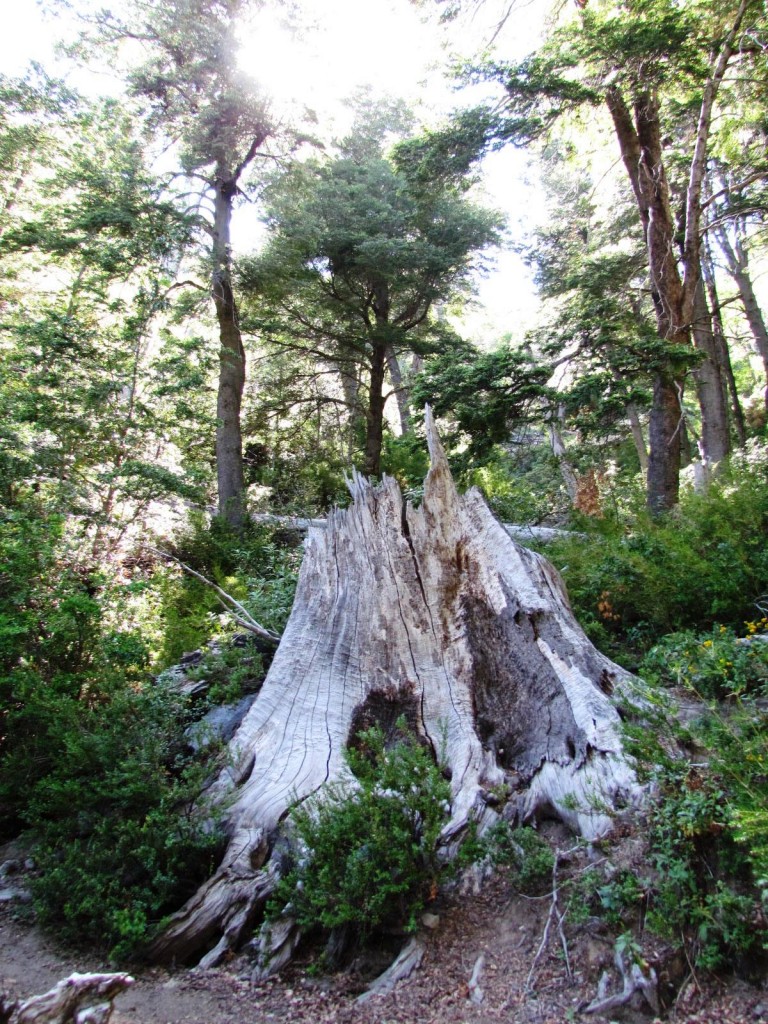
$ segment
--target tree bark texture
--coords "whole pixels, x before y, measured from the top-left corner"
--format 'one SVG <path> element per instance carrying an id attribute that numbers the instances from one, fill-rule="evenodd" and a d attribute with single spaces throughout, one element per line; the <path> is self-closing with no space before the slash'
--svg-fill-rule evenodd
<path id="1" fill-rule="evenodd" d="M 724 371 L 713 328 L 712 319 L 706 297 L 704 283 L 700 277 L 695 290 L 694 303 L 693 338 L 694 344 L 702 359 L 694 371 L 695 385 L 702 417 L 702 460 L 707 475 L 726 462 L 730 454 L 730 439 L 727 394 Z"/>
<path id="2" fill-rule="evenodd" d="M 736 222 L 736 231 L 733 243 L 723 227 L 717 233 L 718 241 L 727 263 L 729 271 L 737 287 L 756 348 L 763 363 L 766 385 L 764 391 L 766 405 L 768 408 L 768 330 L 753 287 L 749 266 L 748 251 L 741 238 L 740 225 Z"/>
<path id="3" fill-rule="evenodd" d="M 310 529 L 293 609 L 281 643 L 259 696 L 230 744 L 230 765 L 213 785 L 212 796 L 223 799 L 230 842 L 219 870 L 175 916 L 153 948 L 157 959 L 185 959 L 215 944 L 214 958 L 244 938 L 279 877 L 279 858 L 270 856 L 279 823 L 291 807 L 329 782 L 349 777 L 343 751 L 359 730 L 376 723 L 386 727 L 402 715 L 443 764 L 451 782 L 451 815 L 441 840 L 450 852 L 470 820 L 482 828 L 498 817 L 486 798 L 492 787 L 505 785 L 512 794 L 504 815 L 521 821 L 539 814 L 554 814 L 579 833 L 593 840 L 610 830 L 613 811 L 639 800 L 642 792 L 622 751 L 618 714 L 610 697 L 628 686 L 632 677 L 595 650 L 575 621 L 559 576 L 544 558 L 517 545 L 491 513 L 477 489 L 459 496 L 427 409 L 431 464 L 420 509 L 405 503 L 396 482 L 386 477 L 378 487 L 356 474 L 350 484 L 354 505 L 330 515 L 325 529 Z"/>
<path id="4" fill-rule="evenodd" d="M 732 415 L 737 434 L 739 446 L 743 447 L 746 442 L 746 426 L 738 389 L 735 377 L 721 312 L 711 254 L 707 245 L 702 261 L 702 274 L 706 286 L 710 309 L 712 310 L 712 328 L 730 399 Z"/>
<path id="5" fill-rule="evenodd" d="M 411 431 L 411 424 L 409 389 L 405 383 L 399 359 L 393 345 L 388 345 L 386 351 L 386 361 L 397 404 L 400 424 L 400 437 Z"/>
<path id="6" fill-rule="evenodd" d="M 379 477 L 381 470 L 381 457 L 383 441 L 384 410 L 385 402 L 384 390 L 385 368 L 385 344 L 375 339 L 372 343 L 370 359 L 369 397 L 366 415 L 366 434 L 364 458 L 364 473 L 370 477 Z"/>
<path id="7" fill-rule="evenodd" d="M 245 490 L 240 412 L 246 372 L 245 357 L 231 277 L 230 230 L 233 200 L 237 189 L 236 179 L 222 171 L 216 178 L 215 193 L 212 292 L 219 328 L 220 347 L 217 405 L 216 454 L 219 514 L 238 529 L 243 523 Z"/>
<path id="8" fill-rule="evenodd" d="M 729 28 L 710 57 L 709 73 L 703 85 L 685 195 L 685 224 L 680 268 L 675 253 L 676 227 L 671 208 L 662 144 L 661 113 L 657 84 L 640 82 L 631 99 L 631 109 L 617 85 L 609 85 L 605 96 L 624 163 L 634 192 L 647 247 L 649 275 L 659 338 L 674 346 L 688 346 L 695 326 L 697 296 L 700 292 L 702 193 L 712 119 L 717 96 L 735 48 L 750 0 L 741 0 Z M 679 415 L 673 414 L 676 403 L 679 408 L 685 371 L 671 349 L 656 371 L 649 428 L 650 446 L 647 491 L 648 508 L 656 514 L 677 504 L 679 490 L 680 438 Z M 717 425 L 718 414 L 709 409 L 702 412 L 712 425 L 715 449 L 722 444 L 722 433 Z M 723 386 L 717 382 L 699 394 L 707 400 L 715 399 Z M 709 430 L 703 441 L 705 462 L 717 462 L 716 453 L 706 450 L 710 441 Z M 711 375 L 718 369 L 714 362 Z"/>

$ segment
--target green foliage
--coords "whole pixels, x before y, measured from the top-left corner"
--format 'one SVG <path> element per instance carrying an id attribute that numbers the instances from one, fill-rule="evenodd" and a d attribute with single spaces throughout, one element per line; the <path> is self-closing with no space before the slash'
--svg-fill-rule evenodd
<path id="1" fill-rule="evenodd" d="M 689 632 L 674 633 L 665 637 L 649 651 L 640 666 L 640 672 L 643 677 L 666 685 L 675 684 L 687 687 L 705 699 L 723 700 L 749 694 L 760 695 L 765 693 L 768 682 L 768 644 L 763 637 L 763 632 L 768 626 L 768 619 L 763 617 L 758 620 L 746 623 L 748 637 L 739 637 L 734 630 L 724 626 L 714 626 L 708 635 Z"/>
<path id="2" fill-rule="evenodd" d="M 242 531 L 233 530 L 223 519 L 215 518 L 209 527 L 202 517 L 191 517 L 189 530 L 178 539 L 174 553 L 178 559 L 206 577 L 243 604 L 260 624 L 279 633 L 283 630 L 291 609 L 301 556 L 299 549 L 278 543 L 272 528 L 247 523 Z M 231 629 L 231 623 L 212 589 L 175 565 L 158 573 L 157 584 L 160 593 L 163 636 L 159 662 L 163 667 L 173 664 L 186 652 L 197 649 L 218 633 Z"/>
<path id="3" fill-rule="evenodd" d="M 166 913 L 175 908 L 212 872 L 222 849 L 222 838 L 212 823 L 209 808 L 195 804 L 209 767 L 189 761 L 183 732 L 190 719 L 186 702 L 160 685 L 134 690 L 113 683 L 114 691 L 101 693 L 98 703 L 49 698 L 48 744 L 57 751 L 56 762 L 32 790 L 23 816 L 35 840 L 35 855 L 41 875 L 33 883 L 33 897 L 41 920 L 66 941 L 77 945 L 94 944 L 108 948 L 116 960 L 138 956 Z"/>
<path id="4" fill-rule="evenodd" d="M 683 731 L 673 728 L 670 709 L 662 709 L 654 723 L 626 728 L 628 748 L 638 760 L 639 771 L 654 783 L 657 795 L 649 815 L 648 830 L 650 877 L 639 883 L 647 927 L 668 939 L 684 944 L 691 961 L 707 969 L 746 966 L 750 958 L 762 951 L 768 942 L 760 892 L 768 865 L 768 793 L 764 766 L 768 761 L 768 733 L 766 720 L 751 697 L 736 698 L 736 705 L 725 712 L 713 705 Z M 686 758 L 670 754 L 675 740 L 707 751 L 708 767 L 691 764 Z M 613 891 L 612 900 L 622 895 Z"/>
<path id="5" fill-rule="evenodd" d="M 462 458 L 464 466 L 483 461 L 491 454 L 494 445 L 507 441 L 512 428 L 529 422 L 541 398 L 549 394 L 546 383 L 551 374 L 551 366 L 536 363 L 526 354 L 506 344 L 491 352 L 481 352 L 465 341 L 454 336 L 447 338 L 442 352 L 427 361 L 413 388 L 413 400 L 417 407 L 429 402 L 438 416 L 450 415 L 457 425 L 454 431 L 445 433 L 446 444 L 456 446 L 460 441 L 465 453 Z"/>
<path id="6" fill-rule="evenodd" d="M 493 512 L 503 522 L 523 524 L 534 523 L 565 515 L 570 508 L 570 500 L 565 492 L 562 476 L 550 448 L 535 429 L 519 433 L 506 447 L 496 446 L 482 465 L 468 472 L 464 479 L 468 485 L 479 487 Z"/>
<path id="7" fill-rule="evenodd" d="M 389 434 L 385 434 L 382 456 L 382 471 L 396 479 L 404 493 L 418 491 L 422 486 L 429 468 L 429 459 L 424 439 L 410 433 L 400 437 L 395 437 Z"/>
<path id="8" fill-rule="evenodd" d="M 521 892 L 527 895 L 540 895 L 551 888 L 554 856 L 548 843 L 531 827 L 512 828 L 507 822 L 502 820 L 492 827 L 483 839 L 483 847 L 493 863 L 511 868 L 511 882 Z"/>
<path id="9" fill-rule="evenodd" d="M 768 550 L 763 540 L 768 532 L 768 449 L 753 440 L 742 453 L 733 457 L 731 471 L 714 483 L 706 494 L 682 493 L 680 508 L 654 522 L 634 504 L 618 508 L 603 521 L 582 524 L 588 536 L 562 539 L 547 546 L 547 554 L 557 567 L 561 567 L 575 614 L 595 643 L 619 659 L 635 666 L 642 652 L 669 632 L 708 629 L 718 623 L 736 631 L 755 618 L 755 606 L 768 591 Z"/>
<path id="10" fill-rule="evenodd" d="M 387 748 L 383 732 L 376 727 L 358 735 L 355 748 L 347 751 L 347 761 L 357 781 L 326 786 L 318 795 L 295 808 L 290 819 L 297 846 L 297 860 L 281 881 L 270 911 L 275 917 L 286 907 L 302 926 L 329 929 L 350 924 L 363 938 L 384 925 L 402 925 L 413 931 L 426 902 L 433 897 L 443 868 L 438 858 L 438 839 L 449 812 L 450 788 L 428 751 L 407 734 L 401 721 L 397 743 Z"/>
<path id="11" fill-rule="evenodd" d="M 41 919 L 74 944 L 98 943 L 120 958 L 137 953 L 165 913 L 177 906 L 211 871 L 221 842 L 202 807 L 192 807 L 208 768 L 189 763 L 184 732 L 192 717 L 187 701 L 163 686 L 151 684 L 147 672 L 151 653 L 144 634 L 128 625 L 116 626 L 115 594 L 96 573 L 83 570 L 62 545 L 62 517 L 51 515 L 43 506 L 29 501 L 7 508 L 0 515 L 0 561 L 4 567 L 0 599 L 0 835 L 14 835 L 24 826 L 34 841 L 40 874 L 34 883 L 34 900 Z"/>

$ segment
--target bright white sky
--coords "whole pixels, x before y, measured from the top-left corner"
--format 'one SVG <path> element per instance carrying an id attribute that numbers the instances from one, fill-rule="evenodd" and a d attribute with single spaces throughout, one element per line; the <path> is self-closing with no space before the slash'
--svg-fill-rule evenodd
<path id="1" fill-rule="evenodd" d="M 261 81 L 278 105 L 312 107 L 324 127 L 334 121 L 334 134 L 344 131 L 345 109 L 340 102 L 360 85 L 408 99 L 425 121 L 434 120 L 457 104 L 457 98 L 442 71 L 452 51 L 468 57 L 481 50 L 507 9 L 509 0 L 487 0 L 480 13 L 446 29 L 437 24 L 434 9 L 418 10 L 406 0 L 301 0 L 303 31 L 299 37 L 288 34 L 268 8 L 259 17 L 252 33 L 242 41 L 243 67 Z M 537 303 L 529 275 L 518 256 L 504 251 L 498 255 L 495 269 L 479 286 L 480 307 L 468 318 L 467 327 L 478 342 L 490 343 L 508 330 L 516 334 L 531 321 Z M 68 31 L 65 24 L 42 11 L 36 0 L 15 0 L 6 12 L 0 42 L 0 71 L 10 75 L 21 74 L 31 59 L 52 67 L 54 42 Z M 521 155 L 508 148 L 488 161 L 485 183 L 489 202 L 509 215 L 511 238 L 519 239 L 539 209 L 535 190 L 525 184 L 525 166 Z M 498 39 L 505 56 L 521 55 L 535 46 L 547 0 L 517 0 Z M 114 91 L 108 69 L 89 80 L 69 67 L 68 78 L 81 91 Z M 63 74 L 66 66 L 60 65 L 55 72 Z"/>

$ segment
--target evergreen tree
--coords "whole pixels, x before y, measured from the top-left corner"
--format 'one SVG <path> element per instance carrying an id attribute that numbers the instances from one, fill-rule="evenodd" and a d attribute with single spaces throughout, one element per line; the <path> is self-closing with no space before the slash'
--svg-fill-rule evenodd
<path id="1" fill-rule="evenodd" d="M 498 216 L 471 203 L 449 184 L 427 187 L 397 168 L 381 154 L 340 157 L 327 163 L 313 162 L 295 168 L 275 182 L 265 197 L 272 239 L 266 253 L 244 270 L 244 283 L 254 296 L 253 325 L 266 341 L 311 354 L 327 368 L 332 367 L 349 383 L 363 373 L 366 393 L 363 472 L 374 477 L 380 475 L 388 355 L 428 351 L 440 342 L 430 316 L 436 303 L 447 300 L 467 284 L 477 254 L 498 239 Z"/>

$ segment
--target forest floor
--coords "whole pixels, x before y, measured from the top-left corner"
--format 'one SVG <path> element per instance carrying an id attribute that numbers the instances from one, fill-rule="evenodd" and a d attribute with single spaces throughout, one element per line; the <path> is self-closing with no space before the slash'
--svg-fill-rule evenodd
<path id="1" fill-rule="evenodd" d="M 678 969 L 674 1001 L 657 1018 L 648 1006 L 618 1008 L 607 1017 L 583 1014 L 584 1007 L 596 996 L 599 979 L 612 966 L 615 937 L 603 923 L 591 918 L 585 925 L 566 927 L 568 957 L 573 975 L 569 980 L 562 943 L 554 925 L 537 960 L 552 902 L 549 895 L 533 898 L 513 893 L 504 872 L 500 870 L 477 891 L 445 897 L 433 910 L 440 922 L 428 933 L 422 966 L 386 996 L 375 996 L 362 1006 L 355 1001 L 376 971 L 371 958 L 360 958 L 342 973 L 321 976 L 307 970 L 309 951 L 278 977 L 256 986 L 251 984 L 252 960 L 241 954 L 217 969 L 204 971 L 149 968 L 135 972 L 135 984 L 116 1000 L 112 1024 L 325 1024 L 394 1024 L 438 1021 L 442 1024 L 564 1024 L 569 1021 L 606 1021 L 649 1022 L 662 1019 L 677 1024 L 741 1024 L 768 1019 L 768 983 L 753 986 L 740 981 L 697 975 L 675 966 L 663 944 L 643 950 L 659 975 L 662 997 L 666 976 Z M 0 901 L 0 989 L 18 998 L 41 993 L 72 972 L 114 970 L 101 958 L 65 949 L 33 922 L 27 904 Z M 483 965 L 478 981 L 480 991 L 469 983 L 481 956 Z M 23 874 L 13 884 L 23 885 Z"/>

